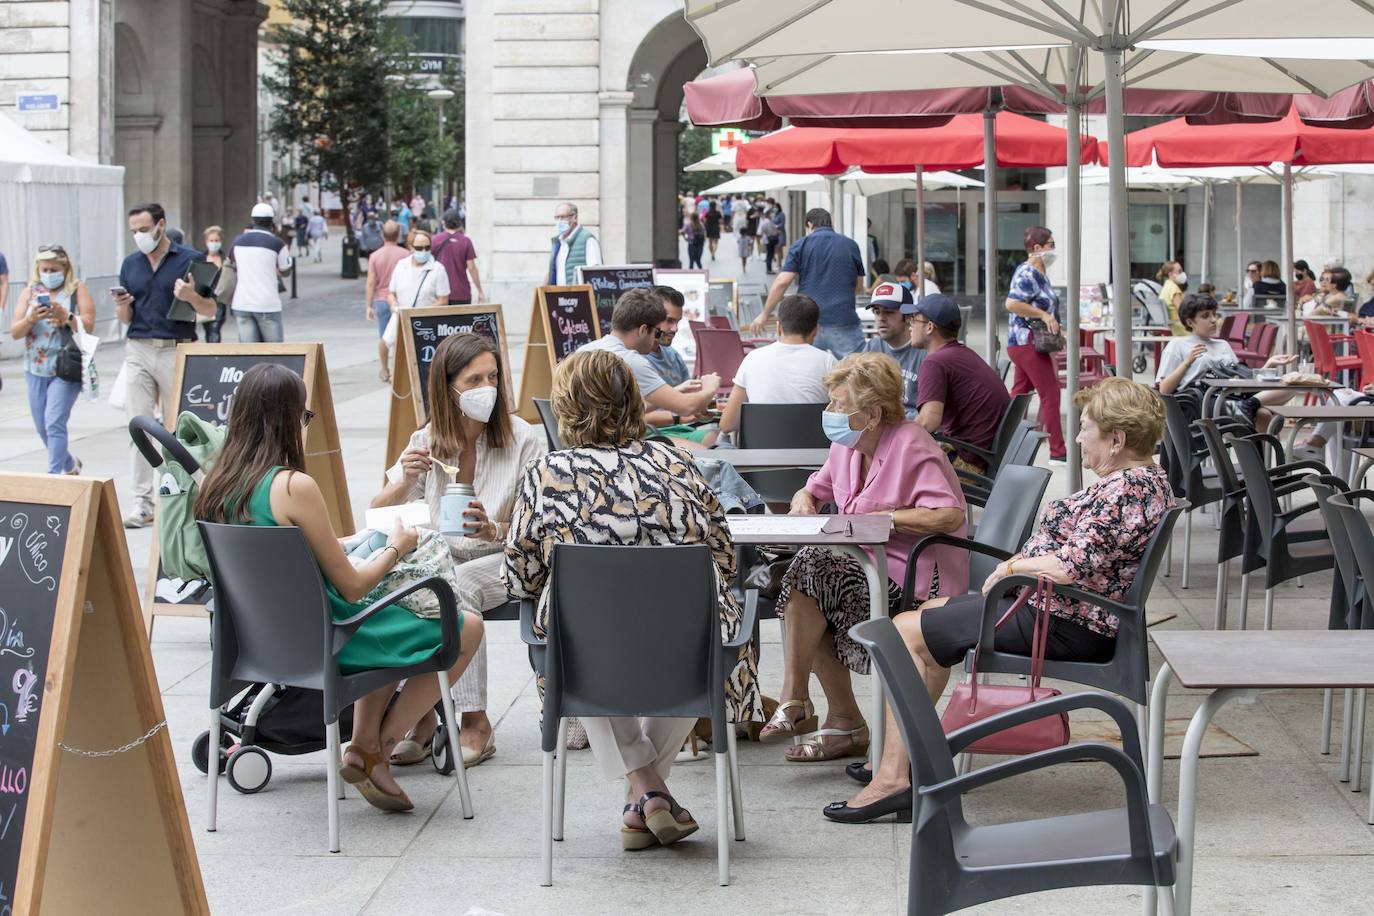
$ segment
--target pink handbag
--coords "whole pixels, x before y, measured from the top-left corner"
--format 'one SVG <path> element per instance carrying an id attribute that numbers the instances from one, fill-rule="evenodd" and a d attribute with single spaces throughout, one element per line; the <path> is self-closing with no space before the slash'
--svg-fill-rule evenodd
<path id="1" fill-rule="evenodd" d="M 941 721 L 946 734 L 996 714 L 1060 694 L 1058 689 L 1040 687 L 1045 658 L 1050 614 L 1047 610 L 1053 583 L 1046 577 L 1040 577 L 1034 590 L 1038 600 L 1033 628 L 1030 685 L 978 685 L 976 668 L 977 646 L 967 682 L 956 685 Z M 1024 723 L 986 737 L 965 748 L 964 753 L 1018 756 L 1065 745 L 1070 741 L 1070 729 L 1067 713 L 1059 713 Z M 1033 589 L 1026 587 L 997 623 L 995 629 L 1000 629 L 1030 598 Z"/>

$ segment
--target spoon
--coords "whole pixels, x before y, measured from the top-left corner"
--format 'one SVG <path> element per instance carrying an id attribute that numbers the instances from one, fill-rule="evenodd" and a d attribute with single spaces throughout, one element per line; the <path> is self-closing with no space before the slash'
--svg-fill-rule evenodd
<path id="1" fill-rule="evenodd" d="M 459 468 L 454 466 L 449 465 L 438 459 L 430 455 L 430 460 L 441 468 L 445 473 L 456 476 L 459 472 Z"/>

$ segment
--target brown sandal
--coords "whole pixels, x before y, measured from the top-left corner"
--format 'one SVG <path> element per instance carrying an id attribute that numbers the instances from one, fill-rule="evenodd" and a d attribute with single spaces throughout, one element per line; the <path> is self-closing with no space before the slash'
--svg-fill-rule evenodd
<path id="1" fill-rule="evenodd" d="M 344 762 L 340 769 L 340 774 L 344 781 L 356 787 L 368 803 L 381 810 L 388 811 L 413 811 L 414 805 L 403 790 L 399 796 L 384 791 L 372 781 L 370 774 L 376 767 L 384 763 L 383 757 L 371 753 L 351 743 L 344 751 L 344 755 L 354 754 L 363 759 L 364 764 L 363 769 Z"/>
<path id="2" fill-rule="evenodd" d="M 628 851 L 638 851 L 646 849 L 658 844 L 656 836 L 647 828 L 636 828 L 622 824 L 620 831 L 622 842 L 622 849 Z M 631 803 L 624 806 L 622 814 L 629 813 L 643 814 L 641 804 Z"/>
<path id="3" fill-rule="evenodd" d="M 850 730 L 829 728 L 821 729 L 810 734 L 807 742 L 795 746 L 785 751 L 785 758 L 788 762 L 803 763 L 820 762 L 867 755 L 870 744 L 868 732 L 868 726 L 865 724 Z M 826 738 L 845 739 L 841 742 L 829 743 Z"/>
<path id="4" fill-rule="evenodd" d="M 678 815 L 685 811 L 669 793 L 652 789 L 642 796 L 638 803 L 641 813 L 651 799 L 661 798 L 669 804 L 669 810 L 660 809 L 650 814 L 644 813 L 646 825 L 660 844 L 667 846 L 677 842 L 694 833 L 700 828 L 694 818 L 682 823 L 677 820 Z"/>

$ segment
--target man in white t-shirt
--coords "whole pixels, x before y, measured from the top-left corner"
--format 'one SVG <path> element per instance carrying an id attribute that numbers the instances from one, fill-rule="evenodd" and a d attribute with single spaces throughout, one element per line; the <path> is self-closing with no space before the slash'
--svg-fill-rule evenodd
<path id="1" fill-rule="evenodd" d="M 812 346 L 819 332 L 819 305 L 807 295 L 795 294 L 784 298 L 778 308 L 780 334 L 777 342 L 751 351 L 745 355 L 734 377 L 732 391 L 722 414 L 720 432 L 730 433 L 737 429 L 744 402 L 765 403 L 825 403 L 830 399 L 822 378 L 837 363 L 832 353 Z"/>
<path id="2" fill-rule="evenodd" d="M 293 261 L 286 243 L 274 232 L 275 214 L 270 204 L 258 202 L 251 210 L 251 227 L 236 238 L 229 252 L 238 274 L 232 302 L 232 311 L 236 319 L 240 343 L 280 342 L 284 340 L 281 299 L 278 290 L 278 279 L 291 271 Z"/>

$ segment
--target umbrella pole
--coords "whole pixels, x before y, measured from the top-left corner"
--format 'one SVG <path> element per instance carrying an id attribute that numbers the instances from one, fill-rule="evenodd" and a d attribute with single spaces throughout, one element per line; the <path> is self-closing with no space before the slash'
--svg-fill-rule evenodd
<path id="1" fill-rule="evenodd" d="M 996 202 L 997 166 L 995 132 L 995 111 L 986 109 L 983 113 L 984 123 L 984 211 L 986 357 L 990 365 L 995 368 L 997 364 L 997 293 L 998 281 L 997 258 L 997 215 Z"/>
<path id="2" fill-rule="evenodd" d="M 1109 48 L 1103 51 L 1108 134 L 1109 210 L 1113 316 L 1116 347 L 1116 375 L 1126 378 L 1132 378 L 1132 351 L 1131 337 L 1133 321 L 1130 282 L 1131 278 L 1127 200 L 1121 50 Z"/>
<path id="3" fill-rule="evenodd" d="M 1235 197 L 1235 220 L 1236 252 L 1238 277 L 1237 296 L 1243 296 L 1245 269 L 1245 264 L 1243 248 L 1243 186 L 1238 178 L 1234 181 Z"/>
<path id="4" fill-rule="evenodd" d="M 1168 233 L 1167 260 L 1171 261 L 1176 260 L 1175 241 L 1175 218 L 1174 191 L 1171 187 L 1168 191 L 1168 208 L 1167 229 Z"/>
<path id="5" fill-rule="evenodd" d="M 916 199 L 915 232 L 917 272 L 920 279 L 915 288 L 915 297 L 919 302 L 923 297 L 925 277 L 924 273 L 925 255 L 925 216 L 924 212 L 925 204 L 925 198 L 923 174 L 924 168 L 918 165 L 916 169 Z"/>
<path id="6" fill-rule="evenodd" d="M 1283 166 L 1282 199 L 1282 247 L 1284 263 L 1290 271 L 1294 259 L 1292 213 L 1293 215 L 1292 195 L 1293 179 L 1291 163 L 1285 162 Z M 1294 354 L 1298 352 L 1297 321 L 1295 302 L 1294 284 L 1291 280 L 1285 284 L 1285 303 L 1289 353 Z"/>
<path id="7" fill-rule="evenodd" d="M 1202 187 L 1203 193 L 1203 219 L 1201 249 L 1201 267 L 1200 282 L 1210 282 L 1210 248 L 1211 226 L 1211 210 L 1213 187 L 1211 183 L 1204 183 Z"/>
<path id="8" fill-rule="evenodd" d="M 1067 466 L 1070 492 L 1077 492 L 1082 486 L 1081 456 L 1077 438 L 1079 417 L 1073 403 L 1079 384 L 1080 339 L 1079 335 L 1081 246 L 1081 208 L 1080 167 L 1081 163 L 1080 108 L 1076 98 L 1066 105 L 1067 123 L 1066 163 L 1067 167 L 1065 246 L 1067 250 L 1066 264 L 1067 304 L 1064 324 L 1067 346 L 1067 392 L 1069 404 L 1067 411 Z M 1081 52 L 1074 48 L 1075 55 Z"/>

